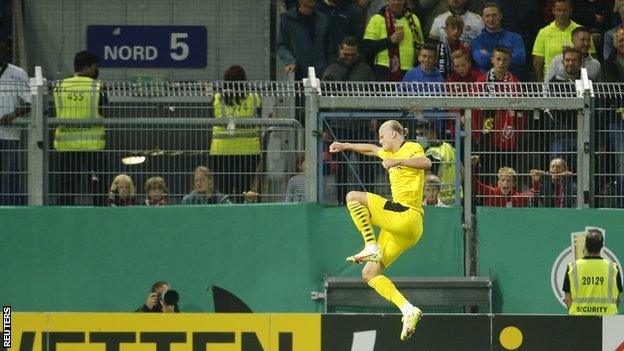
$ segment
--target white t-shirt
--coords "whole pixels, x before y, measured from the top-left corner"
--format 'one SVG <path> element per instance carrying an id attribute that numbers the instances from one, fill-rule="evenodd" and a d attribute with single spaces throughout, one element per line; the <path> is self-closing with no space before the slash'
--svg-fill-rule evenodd
<path id="1" fill-rule="evenodd" d="M 30 104 L 31 100 L 29 88 L 29 79 L 27 74 L 24 69 L 8 63 L 7 67 L 0 77 L 0 118 L 6 114 L 14 111 L 17 107 L 21 106 L 25 103 Z M 20 140 L 20 130 L 13 126 L 0 126 L 0 139 L 7 140 Z"/>
<path id="2" fill-rule="evenodd" d="M 464 30 L 459 40 L 468 47 L 470 46 L 470 42 L 480 34 L 484 27 L 484 24 L 480 16 L 470 11 L 466 11 L 461 17 L 464 22 Z M 430 39 L 436 39 L 442 41 L 446 41 L 445 25 L 446 19 L 451 16 L 451 12 L 448 11 L 437 16 L 434 20 L 429 35 Z"/>

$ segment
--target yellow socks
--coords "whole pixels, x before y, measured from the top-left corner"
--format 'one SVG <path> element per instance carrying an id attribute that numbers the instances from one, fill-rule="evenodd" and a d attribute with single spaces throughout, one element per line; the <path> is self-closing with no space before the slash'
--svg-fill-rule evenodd
<path id="1" fill-rule="evenodd" d="M 365 206 L 360 203 L 356 201 L 351 201 L 347 203 L 347 207 L 349 211 L 353 221 L 355 225 L 362 235 L 366 245 L 371 245 L 377 243 L 373 227 L 369 210 Z"/>
<path id="2" fill-rule="evenodd" d="M 408 302 L 405 297 L 401 294 L 395 286 L 390 279 L 383 275 L 379 275 L 368 281 L 368 285 L 375 290 L 378 294 L 396 305 L 400 310 Z"/>

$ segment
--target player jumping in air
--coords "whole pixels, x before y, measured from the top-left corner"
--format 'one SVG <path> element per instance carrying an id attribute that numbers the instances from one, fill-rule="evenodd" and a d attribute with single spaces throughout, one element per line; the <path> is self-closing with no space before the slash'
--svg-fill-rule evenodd
<path id="1" fill-rule="evenodd" d="M 365 247 L 361 252 L 347 258 L 348 263 L 366 263 L 361 274 L 364 279 L 377 293 L 397 306 L 403 314 L 403 325 L 400 339 L 405 341 L 412 335 L 422 315 L 421 310 L 413 305 L 400 293 L 391 280 L 382 274 L 383 270 L 391 265 L 401 254 L 419 241 L 423 230 L 423 210 L 421 205 L 425 178 L 424 170 L 431 168 L 431 161 L 425 157 L 423 148 L 420 144 L 405 141 L 406 131 L 398 121 L 391 120 L 382 124 L 379 130 L 379 139 L 381 147 L 371 144 L 356 144 L 335 142 L 330 145 L 329 151 L 333 153 L 345 151 L 353 151 L 370 156 L 376 156 L 382 159 L 382 166 L 388 170 L 392 196 L 392 202 L 376 194 L 356 191 L 349 192 L 346 197 L 347 206 L 354 223 L 363 236 Z M 381 228 L 378 241 L 373 229 L 373 224 Z"/>

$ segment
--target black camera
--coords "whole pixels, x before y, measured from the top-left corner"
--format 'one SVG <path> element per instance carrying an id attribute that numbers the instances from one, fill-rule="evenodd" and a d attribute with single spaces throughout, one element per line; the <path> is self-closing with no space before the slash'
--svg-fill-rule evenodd
<path id="1" fill-rule="evenodd" d="M 158 294 L 158 299 L 160 303 L 161 301 L 164 305 L 171 306 L 176 306 L 179 301 L 179 295 L 177 291 L 172 289 L 170 289 L 163 293 Z"/>

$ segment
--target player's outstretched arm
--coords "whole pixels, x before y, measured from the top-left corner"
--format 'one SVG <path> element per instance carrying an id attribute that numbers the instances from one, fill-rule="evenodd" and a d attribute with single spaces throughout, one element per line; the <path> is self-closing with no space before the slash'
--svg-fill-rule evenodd
<path id="1" fill-rule="evenodd" d="M 335 153 L 343 151 L 353 151 L 369 156 L 376 156 L 380 148 L 376 145 L 372 144 L 356 143 L 351 143 L 333 142 L 329 147 L 329 153 Z"/>
<path id="2" fill-rule="evenodd" d="M 382 166 L 386 169 L 393 167 L 399 166 L 403 166 L 418 169 L 430 169 L 432 165 L 431 160 L 424 156 L 417 157 L 406 159 L 387 159 L 382 161 Z"/>

